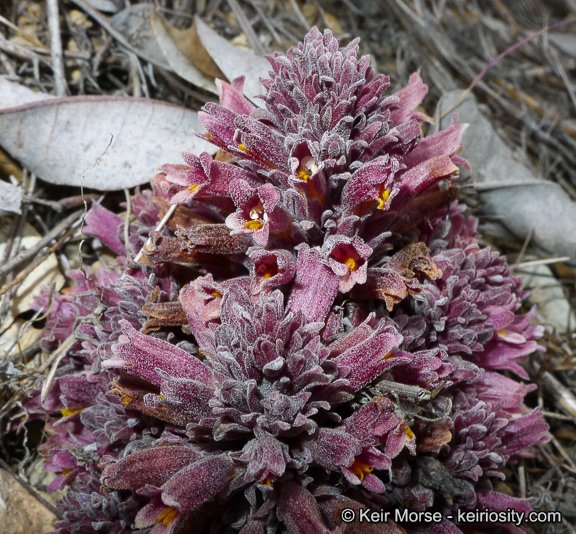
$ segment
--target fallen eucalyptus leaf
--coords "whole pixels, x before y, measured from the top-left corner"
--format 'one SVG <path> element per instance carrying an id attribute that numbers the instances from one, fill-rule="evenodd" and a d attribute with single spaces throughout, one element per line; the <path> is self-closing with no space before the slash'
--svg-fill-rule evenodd
<path id="1" fill-rule="evenodd" d="M 20 214 L 23 195 L 21 188 L 10 183 L 0 180 L 0 216 L 2 211 Z"/>
<path id="2" fill-rule="evenodd" d="M 168 63 L 160 47 L 152 30 L 151 25 L 152 4 L 136 4 L 120 12 L 110 19 L 110 23 L 114 29 L 123 34 L 129 43 L 140 52 L 142 56 L 161 67 L 170 70 Z"/>
<path id="3" fill-rule="evenodd" d="M 552 44 L 553 44 L 560 50 L 568 55 L 572 57 L 576 57 L 576 37 L 573 33 L 555 32 L 548 32 L 548 38 Z"/>
<path id="4" fill-rule="evenodd" d="M 0 111 L 0 145 L 11 155 L 39 177 L 51 183 L 77 186 L 82 185 L 99 190 L 117 190 L 143 184 L 156 174 L 159 164 L 181 161 L 181 151 L 197 153 L 204 151 L 214 154 L 214 147 L 191 134 L 191 130 L 204 131 L 196 113 L 188 109 L 161 101 L 113 96 L 84 96 L 54 99 L 25 105 Z"/>
<path id="5" fill-rule="evenodd" d="M 518 160 L 498 135 L 488 120 L 482 114 L 473 96 L 469 93 L 453 110 L 458 116 L 459 122 L 471 124 L 464 134 L 462 156 L 470 162 L 474 184 L 479 193 L 484 214 L 495 218 L 520 241 L 524 241 L 529 235 L 543 254 L 557 256 L 569 256 L 576 259 L 576 205 L 558 184 L 539 178 L 533 170 Z M 437 112 L 439 116 L 451 107 L 460 96 L 462 91 L 455 91 L 444 95 L 439 104 Z M 439 122 L 440 128 L 446 128 L 452 119 L 450 113 Z M 461 174 L 465 176 L 469 173 L 464 169 Z"/>
<path id="6" fill-rule="evenodd" d="M 182 51 L 176 43 L 167 27 L 168 25 L 156 11 L 152 10 L 150 22 L 151 28 L 161 51 L 169 64 L 172 70 L 182 78 L 196 86 L 218 95 L 215 83 L 207 78 L 203 74 Z M 186 34 L 192 30 L 190 29 L 182 31 L 179 35 L 183 39 L 190 39 Z M 173 29 L 177 32 L 179 30 Z"/>
<path id="7" fill-rule="evenodd" d="M 12 82 L 0 76 L 0 109 L 10 108 L 30 103 L 54 98 L 54 95 L 34 91 L 20 84 Z"/>
<path id="8" fill-rule="evenodd" d="M 86 0 L 88 4 L 92 6 L 93 8 L 103 12 L 111 13 L 115 13 L 119 11 L 123 5 L 123 0 Z"/>
<path id="9" fill-rule="evenodd" d="M 207 76 L 212 79 L 217 78 L 225 79 L 225 76 L 214 61 L 204 46 L 198 34 L 196 18 L 191 26 L 189 36 L 190 40 L 186 47 L 183 51 L 198 68 Z M 182 50 L 183 47 L 177 42 Z"/>
<path id="10" fill-rule="evenodd" d="M 259 80 L 262 77 L 268 78 L 268 73 L 271 69 L 269 62 L 264 58 L 240 49 L 236 47 L 212 29 L 198 17 L 195 17 L 196 26 L 201 42 L 225 76 L 230 80 L 241 76 L 245 76 L 244 92 L 245 96 L 251 99 L 264 93 L 264 88 Z M 263 102 L 259 99 L 254 99 L 254 104 L 263 108 Z"/>

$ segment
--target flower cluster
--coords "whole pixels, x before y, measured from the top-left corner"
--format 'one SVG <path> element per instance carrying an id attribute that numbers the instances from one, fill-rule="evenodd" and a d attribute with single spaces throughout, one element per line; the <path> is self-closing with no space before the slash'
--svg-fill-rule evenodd
<path id="1" fill-rule="evenodd" d="M 125 269 L 125 259 L 120 255 L 115 269 L 102 267 L 95 273 L 69 272 L 68 276 L 76 285 L 59 295 L 46 287 L 34 306 L 50 314 L 41 340 L 45 352 L 66 351 L 45 398 L 41 399 L 41 390 L 33 391 L 25 401 L 26 419 L 48 417 L 47 441 L 41 448 L 48 460 L 44 468 L 60 474 L 47 489 L 69 488 L 60 507 L 66 519 L 58 524 L 57 534 L 107 532 L 116 533 L 129 532 L 138 509 L 145 504 L 143 497 L 127 492 L 101 492 L 102 461 L 119 458 L 154 444 L 160 437 L 165 428 L 163 423 L 126 408 L 110 391 L 112 376 L 102 371 L 101 364 L 110 354 L 111 348 L 121 334 L 119 323 L 124 320 L 139 330 L 145 325 L 152 329 L 156 322 L 148 317 L 152 310 L 164 306 L 178 297 L 178 285 L 170 270 L 166 269 L 147 275 L 138 269 Z M 87 217 L 86 233 L 99 236 L 114 252 L 121 255 L 125 250 L 121 237 L 124 224 L 120 218 L 95 204 Z M 149 195 L 137 193 L 133 209 L 140 219 L 132 228 L 132 238 L 145 231 L 150 232 L 149 224 L 158 223 L 158 213 Z M 171 338 L 165 333 L 157 333 L 164 338 Z"/>
<path id="2" fill-rule="evenodd" d="M 358 58 L 358 40 L 343 48 L 330 32 L 313 29 L 295 49 L 269 58 L 271 69 L 259 107 L 242 96 L 243 79 L 218 83 L 221 104 L 207 104 L 200 117 L 206 132 L 198 134 L 221 149 L 217 156 L 184 154 L 184 164 L 164 165 L 147 196 L 139 194 L 134 205 L 140 222 L 131 225 L 129 249 L 133 255 L 168 203 L 178 205 L 166 231 L 152 234 L 144 249 L 145 268 L 130 267 L 122 257 L 117 272 L 102 269 L 92 281 L 55 300 L 56 310 L 48 325 L 54 349 L 71 335 L 77 338 L 42 406 L 35 397 L 28 409 L 49 414 L 48 468 L 62 473 L 53 486 L 70 486 L 57 532 L 199 532 L 284 533 L 461 532 L 448 518 L 440 525 L 343 523 L 343 508 L 429 511 L 530 509 L 527 501 L 497 493 L 492 482 L 507 464 L 527 455 L 530 446 L 545 441 L 547 428 L 540 413 L 524 407 L 524 396 L 534 388 L 501 372 L 529 378 L 518 362 L 535 350 L 543 329 L 532 324 L 533 312 L 519 313 L 524 292 L 502 256 L 478 246 L 475 223 L 455 201 L 460 144 L 465 126 L 456 122 L 434 135 L 423 137 L 420 123 L 429 119 L 417 109 L 428 90 L 417 74 L 396 94 L 386 95 L 389 79 L 375 74 L 367 57 Z M 89 217 L 89 230 L 120 256 L 125 254 L 122 219 L 96 206 Z"/>

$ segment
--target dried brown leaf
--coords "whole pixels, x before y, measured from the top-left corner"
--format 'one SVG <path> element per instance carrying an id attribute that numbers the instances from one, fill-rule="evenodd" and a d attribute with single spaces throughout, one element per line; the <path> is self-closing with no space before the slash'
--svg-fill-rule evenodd
<path id="1" fill-rule="evenodd" d="M 152 31 L 163 54 L 173 71 L 182 78 L 196 86 L 211 92 L 217 94 L 216 86 L 214 82 L 206 77 L 195 65 L 183 50 L 190 47 L 193 37 L 191 28 L 186 30 L 178 30 L 172 27 L 154 10 L 152 10 L 150 22 Z"/>
<path id="2" fill-rule="evenodd" d="M 187 34 L 187 40 L 182 42 L 174 36 L 171 28 L 170 30 L 177 43 L 180 48 L 200 70 L 210 78 L 218 78 L 225 79 L 224 75 L 205 48 L 200 38 L 196 25 L 196 19 Z"/>

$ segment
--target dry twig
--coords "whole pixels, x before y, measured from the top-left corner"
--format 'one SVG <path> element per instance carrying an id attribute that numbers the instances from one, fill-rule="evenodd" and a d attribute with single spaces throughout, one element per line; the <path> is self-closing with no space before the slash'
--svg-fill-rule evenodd
<path id="1" fill-rule="evenodd" d="M 50 44 L 52 63 L 52 68 L 54 75 L 54 84 L 55 94 L 60 97 L 66 96 L 67 91 L 64 68 L 61 38 L 59 20 L 58 0 L 47 0 L 47 4 L 48 23 L 50 31 Z"/>
<path id="2" fill-rule="evenodd" d="M 22 251 L 13 258 L 0 267 L 0 278 L 34 256 L 51 242 L 52 240 L 57 238 L 60 234 L 71 226 L 74 222 L 79 221 L 79 219 L 82 214 L 83 210 L 78 210 L 73 213 L 64 219 L 57 225 L 46 235 L 37 241 L 34 245 L 27 249 Z"/>

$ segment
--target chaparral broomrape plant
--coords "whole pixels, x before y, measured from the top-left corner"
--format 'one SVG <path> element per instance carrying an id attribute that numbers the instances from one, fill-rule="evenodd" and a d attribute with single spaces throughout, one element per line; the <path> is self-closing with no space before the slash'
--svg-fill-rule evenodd
<path id="1" fill-rule="evenodd" d="M 48 468 L 60 474 L 52 487 L 68 487 L 56 533 L 125 532 L 351 533 L 462 532 L 455 520 L 434 524 L 370 523 L 357 521 L 361 509 L 433 511 L 456 517 L 455 510 L 530 510 L 528 501 L 496 492 L 493 483 L 507 463 L 529 455 L 529 447 L 545 441 L 547 428 L 540 413 L 524 407 L 524 396 L 535 388 L 518 362 L 534 351 L 543 329 L 532 324 L 533 312 L 518 314 L 525 292 L 500 254 L 478 246 L 475 223 L 456 202 L 457 165 L 468 165 L 457 155 L 465 127 L 454 120 L 447 129 L 424 138 L 419 122 L 429 119 L 417 110 L 428 89 L 415 73 L 405 88 L 388 95 L 389 78 L 373 73 L 367 56 L 359 59 L 357 39 L 342 49 L 331 33 L 313 29 L 297 47 L 269 58 L 272 67 L 258 108 L 242 95 L 243 79 L 219 83 L 221 105 L 207 104 L 200 117 L 206 133 L 197 133 L 221 149 L 217 156 L 184 154 L 184 164 L 167 164 L 153 181 L 154 191 L 136 196 L 130 246 L 134 254 L 169 203 L 178 205 L 169 227 L 144 246 L 145 267 L 130 266 L 124 258 L 123 221 L 101 207 L 92 208 L 88 229 L 120 256 L 117 264 L 55 299 L 44 342 L 53 350 L 71 336 L 77 336 L 42 404 L 37 393 L 28 403 L 29 415 L 49 417 Z M 356 522 L 344 523 L 340 514 L 348 507 L 357 513 Z M 37 306 L 48 307 L 48 294 Z"/>

